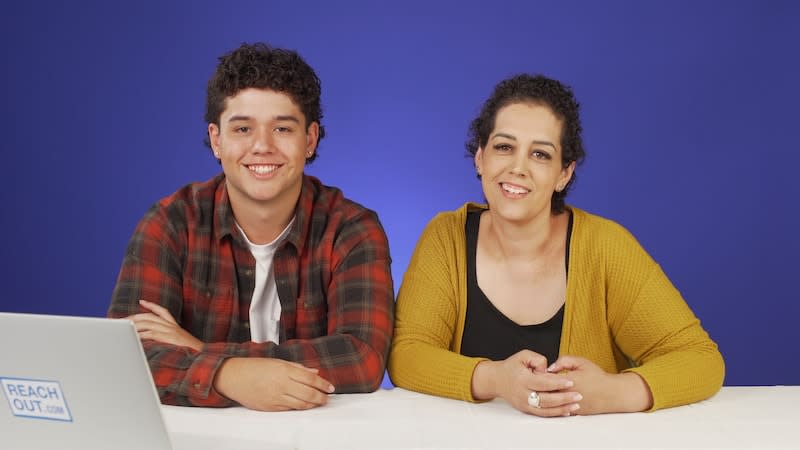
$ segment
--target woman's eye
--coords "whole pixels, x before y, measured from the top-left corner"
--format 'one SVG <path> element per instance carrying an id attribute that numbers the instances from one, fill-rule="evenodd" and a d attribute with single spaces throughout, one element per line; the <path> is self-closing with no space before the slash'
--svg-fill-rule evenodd
<path id="1" fill-rule="evenodd" d="M 495 150 L 502 152 L 507 152 L 511 150 L 513 148 L 508 144 L 498 144 L 494 146 Z"/>
<path id="2" fill-rule="evenodd" d="M 534 150 L 531 155 L 536 159 L 544 160 L 548 160 L 552 158 L 551 157 L 549 153 L 538 150 Z"/>

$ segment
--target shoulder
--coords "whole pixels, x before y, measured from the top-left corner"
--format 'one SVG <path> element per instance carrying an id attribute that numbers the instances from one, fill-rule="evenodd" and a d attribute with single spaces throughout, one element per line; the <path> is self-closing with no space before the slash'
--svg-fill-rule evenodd
<path id="1" fill-rule="evenodd" d="M 489 209 L 485 205 L 469 202 L 454 210 L 440 212 L 430 220 L 425 229 L 425 233 L 463 234 L 468 213 L 472 211 Z"/>
<path id="2" fill-rule="evenodd" d="M 224 185 L 225 178 L 223 174 L 220 174 L 204 182 L 193 182 L 185 185 L 172 194 L 158 201 L 157 206 L 167 209 L 185 208 L 186 209 L 204 209 L 212 207 L 220 190 Z"/>
<path id="3" fill-rule="evenodd" d="M 610 219 L 596 215 L 570 205 L 570 209 L 573 213 L 573 243 L 578 254 L 594 259 L 598 258 L 612 264 L 617 263 L 642 268 L 652 263 L 652 259 L 631 232 L 620 224 Z"/>
<path id="4" fill-rule="evenodd" d="M 377 221 L 377 214 L 372 210 L 365 207 L 359 203 L 344 196 L 342 190 L 337 187 L 325 185 L 318 179 L 312 176 L 305 175 L 304 178 L 303 190 L 308 192 L 309 207 L 312 219 L 327 218 L 327 220 L 333 219 L 338 223 L 345 223 L 353 221 L 357 222 L 361 220 L 365 220 L 369 221 L 373 220 Z"/>
<path id="5" fill-rule="evenodd" d="M 298 206 L 298 216 L 301 222 L 301 228 L 306 229 L 305 238 L 307 245 L 316 246 L 328 242 L 339 252 L 356 248 L 369 249 L 379 255 L 388 255 L 388 239 L 376 212 L 346 197 L 339 188 L 322 184 L 317 178 L 306 175 L 303 182 L 303 190 Z"/>
<path id="6" fill-rule="evenodd" d="M 220 198 L 225 195 L 224 190 L 224 175 L 220 174 L 205 182 L 195 182 L 187 184 L 170 195 L 158 200 L 146 213 L 142 223 L 153 223 L 176 230 L 191 228 L 197 228 L 198 224 L 204 223 L 210 228 L 213 222 L 213 215 Z M 201 224 L 200 229 L 205 228 Z"/>
<path id="7" fill-rule="evenodd" d="M 577 231 L 594 234 L 598 234 L 604 239 L 635 239 L 631 233 L 623 226 L 615 221 L 586 211 L 570 205 L 569 208 L 573 213 L 574 226 Z"/>
<path id="8" fill-rule="evenodd" d="M 639 246 L 638 242 L 632 233 L 623 226 L 615 221 L 586 211 L 576 207 L 570 206 L 570 209 L 573 213 L 573 220 L 574 234 L 583 237 L 590 237 L 595 243 L 607 246 Z"/>
<path id="9" fill-rule="evenodd" d="M 425 227 L 417 243 L 416 249 L 417 253 L 429 254 L 430 253 L 453 254 L 459 254 L 463 252 L 466 245 L 465 238 L 465 226 L 468 213 L 474 210 L 485 210 L 487 206 L 473 203 L 466 203 L 457 209 L 449 211 L 444 211 L 437 214 L 431 219 Z"/>
<path id="10" fill-rule="evenodd" d="M 339 227 L 354 226 L 381 226 L 376 212 L 345 196 L 340 188 L 322 184 L 316 177 L 305 175 L 303 190 L 309 193 L 308 202 L 304 202 L 308 208 L 303 208 L 307 214 L 310 213 L 312 223 L 334 225 Z M 307 200 L 304 197 L 301 201 Z"/>

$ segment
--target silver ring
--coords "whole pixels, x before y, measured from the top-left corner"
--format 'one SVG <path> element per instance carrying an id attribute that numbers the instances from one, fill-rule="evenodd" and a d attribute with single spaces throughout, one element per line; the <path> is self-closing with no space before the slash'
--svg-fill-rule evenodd
<path id="1" fill-rule="evenodd" d="M 540 397 L 538 392 L 534 391 L 532 391 L 529 395 L 527 399 L 527 403 L 532 407 L 536 408 L 540 408 Z"/>

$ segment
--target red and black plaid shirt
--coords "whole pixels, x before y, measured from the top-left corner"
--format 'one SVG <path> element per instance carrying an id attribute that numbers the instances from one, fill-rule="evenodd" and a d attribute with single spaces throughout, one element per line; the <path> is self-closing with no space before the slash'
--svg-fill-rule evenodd
<path id="1" fill-rule="evenodd" d="M 281 306 L 280 343 L 252 343 L 249 325 L 249 310 L 255 282 L 255 260 L 235 225 L 223 174 L 206 182 L 190 184 L 153 206 L 138 225 L 130 240 L 107 315 L 118 318 L 145 311 L 138 304 L 139 298 L 155 302 L 167 308 L 182 327 L 206 344 L 201 351 L 147 340 L 143 343 L 161 401 L 171 405 L 226 406 L 234 404 L 215 390 L 212 383 L 219 367 L 228 357 L 266 357 L 294 361 L 319 370 L 320 375 L 334 384 L 337 393 L 370 392 L 380 387 L 393 331 L 394 298 L 387 238 L 375 213 L 344 198 L 339 189 L 324 186 L 316 178 L 305 176 L 290 233 L 274 254 L 273 269 Z"/>

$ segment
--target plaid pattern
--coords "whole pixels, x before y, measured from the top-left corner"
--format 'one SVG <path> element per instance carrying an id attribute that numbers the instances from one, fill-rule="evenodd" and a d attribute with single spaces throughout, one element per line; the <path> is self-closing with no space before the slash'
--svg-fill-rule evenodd
<path id="1" fill-rule="evenodd" d="M 223 173 L 206 182 L 190 184 L 153 206 L 138 225 L 130 240 L 107 315 L 118 318 L 145 311 L 137 304 L 140 298 L 166 306 L 181 326 L 206 344 L 202 351 L 146 340 L 143 344 L 162 403 L 178 405 L 228 406 L 234 403 L 217 392 L 212 385 L 217 370 L 226 358 L 237 356 L 279 358 L 319 369 L 320 375 L 334 384 L 337 393 L 370 392 L 380 387 L 393 331 L 394 299 L 387 239 L 375 213 L 347 200 L 338 189 L 324 186 L 317 179 L 305 175 L 293 225 L 274 257 L 273 267 L 281 306 L 280 343 L 252 343 L 249 327 L 249 308 L 255 281 L 255 260 L 235 225 Z"/>

